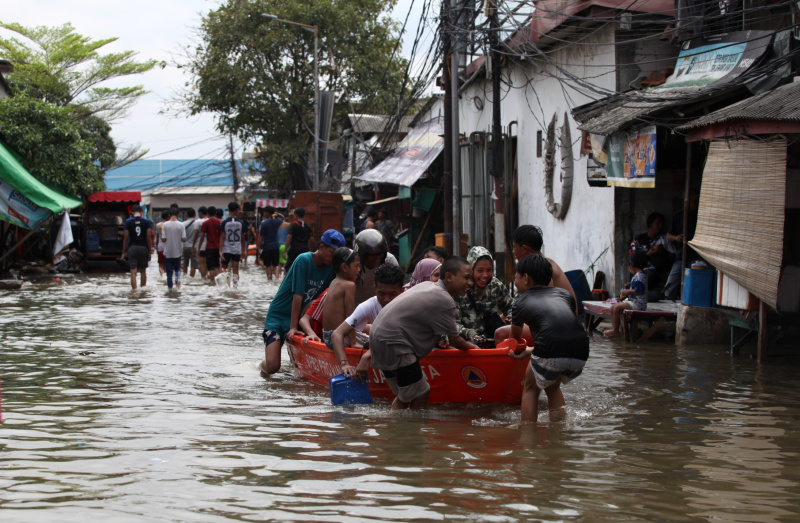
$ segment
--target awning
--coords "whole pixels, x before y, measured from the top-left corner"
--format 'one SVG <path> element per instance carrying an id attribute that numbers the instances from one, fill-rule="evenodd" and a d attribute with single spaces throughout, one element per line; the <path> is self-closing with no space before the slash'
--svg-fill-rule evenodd
<path id="1" fill-rule="evenodd" d="M 444 149 L 443 126 L 439 118 L 414 129 L 399 145 L 397 149 L 391 156 L 375 167 L 356 178 L 364 181 L 379 183 L 388 183 L 410 187 L 418 180 Z"/>
<path id="2" fill-rule="evenodd" d="M 776 307 L 778 287 L 782 261 L 784 238 L 787 147 L 785 138 L 771 141 L 747 140 L 711 143 L 703 175 L 696 233 L 689 245 L 714 266 L 771 307 Z"/>
<path id="3" fill-rule="evenodd" d="M 264 208 L 268 206 L 278 209 L 288 208 L 289 199 L 256 199 L 256 208 Z"/>
<path id="4" fill-rule="evenodd" d="M 47 187 L 32 176 L 24 167 L 21 162 L 21 158 L 7 146 L 4 142 L 0 141 L 0 220 L 28 229 L 35 227 L 52 213 L 58 213 L 65 209 L 72 209 L 82 206 L 81 201 L 63 195 Z"/>
<path id="5" fill-rule="evenodd" d="M 794 82 L 739 102 L 696 119 L 675 129 L 687 135 L 687 141 L 720 137 L 732 135 L 800 133 L 800 82 Z"/>
<path id="6" fill-rule="evenodd" d="M 87 199 L 90 202 L 141 202 L 142 196 L 140 191 L 98 191 L 88 196 Z"/>

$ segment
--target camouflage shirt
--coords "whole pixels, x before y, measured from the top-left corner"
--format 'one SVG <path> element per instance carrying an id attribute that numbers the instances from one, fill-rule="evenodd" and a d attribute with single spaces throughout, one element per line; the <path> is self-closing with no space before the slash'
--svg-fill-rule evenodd
<path id="1" fill-rule="evenodd" d="M 503 315 L 506 319 L 510 318 L 513 300 L 506 286 L 494 276 L 483 289 L 472 286 L 465 297 L 455 296 L 457 328 L 461 337 L 469 341 L 476 336 L 483 336 L 489 338 L 494 337 L 494 332 L 486 332 L 485 319 L 495 315 Z"/>

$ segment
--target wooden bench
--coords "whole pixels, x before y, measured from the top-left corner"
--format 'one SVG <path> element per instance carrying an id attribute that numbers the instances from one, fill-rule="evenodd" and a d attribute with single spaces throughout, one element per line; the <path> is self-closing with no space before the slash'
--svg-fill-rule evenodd
<path id="1" fill-rule="evenodd" d="M 642 342 L 646 341 L 666 323 L 677 322 L 678 302 L 667 301 L 661 302 L 648 303 L 648 309 L 644 311 L 625 310 L 623 316 L 621 324 L 623 338 L 632 342 L 637 341 Z M 603 319 L 611 320 L 611 309 L 612 303 L 597 301 L 584 301 L 585 319 L 585 326 L 588 332 L 594 330 Z M 639 323 L 646 323 L 650 326 L 641 336 L 637 338 Z"/>

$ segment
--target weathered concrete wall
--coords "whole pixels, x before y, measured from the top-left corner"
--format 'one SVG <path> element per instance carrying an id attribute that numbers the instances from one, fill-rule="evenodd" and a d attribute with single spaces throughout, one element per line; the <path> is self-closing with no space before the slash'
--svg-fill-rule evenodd
<path id="1" fill-rule="evenodd" d="M 614 33 L 613 23 L 584 40 L 581 45 L 548 52 L 548 57 L 560 67 L 542 63 L 525 63 L 503 71 L 512 86 L 503 85 L 502 118 L 503 127 L 516 120 L 515 132 L 518 137 L 518 157 L 519 223 L 538 225 L 543 230 L 545 254 L 553 259 L 565 270 L 586 269 L 599 257 L 594 270 L 603 270 L 610 281 L 614 282 L 614 189 L 590 187 L 587 182 L 587 157 L 580 155 L 580 132 L 569 114 L 572 108 L 590 101 L 588 89 L 575 90 L 564 83 L 564 72 L 583 79 L 600 89 L 614 91 L 616 87 Z M 547 127 L 553 116 L 557 116 L 557 128 L 563 125 L 566 111 L 573 144 L 574 173 L 571 205 L 564 219 L 556 219 L 547 211 L 544 184 L 544 157 L 537 157 L 537 130 L 546 136 Z M 468 135 L 474 131 L 491 131 L 492 97 L 491 81 L 484 78 L 470 85 L 460 97 L 460 133 Z M 557 202 L 561 199 L 560 154 L 557 154 L 553 191 Z"/>
<path id="2" fill-rule="evenodd" d="M 727 315 L 723 310 L 718 308 L 696 307 L 684 305 L 680 305 L 678 313 L 676 329 L 676 345 L 681 346 L 699 344 L 730 344 L 730 328 Z"/>

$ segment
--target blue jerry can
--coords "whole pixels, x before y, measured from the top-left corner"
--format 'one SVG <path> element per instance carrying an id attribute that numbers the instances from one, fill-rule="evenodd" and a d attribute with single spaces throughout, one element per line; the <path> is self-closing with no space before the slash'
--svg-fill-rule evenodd
<path id="1" fill-rule="evenodd" d="M 367 384 L 358 380 L 347 378 L 343 373 L 330 378 L 329 382 L 331 399 L 334 405 L 351 404 L 369 404 L 373 403 Z"/>

